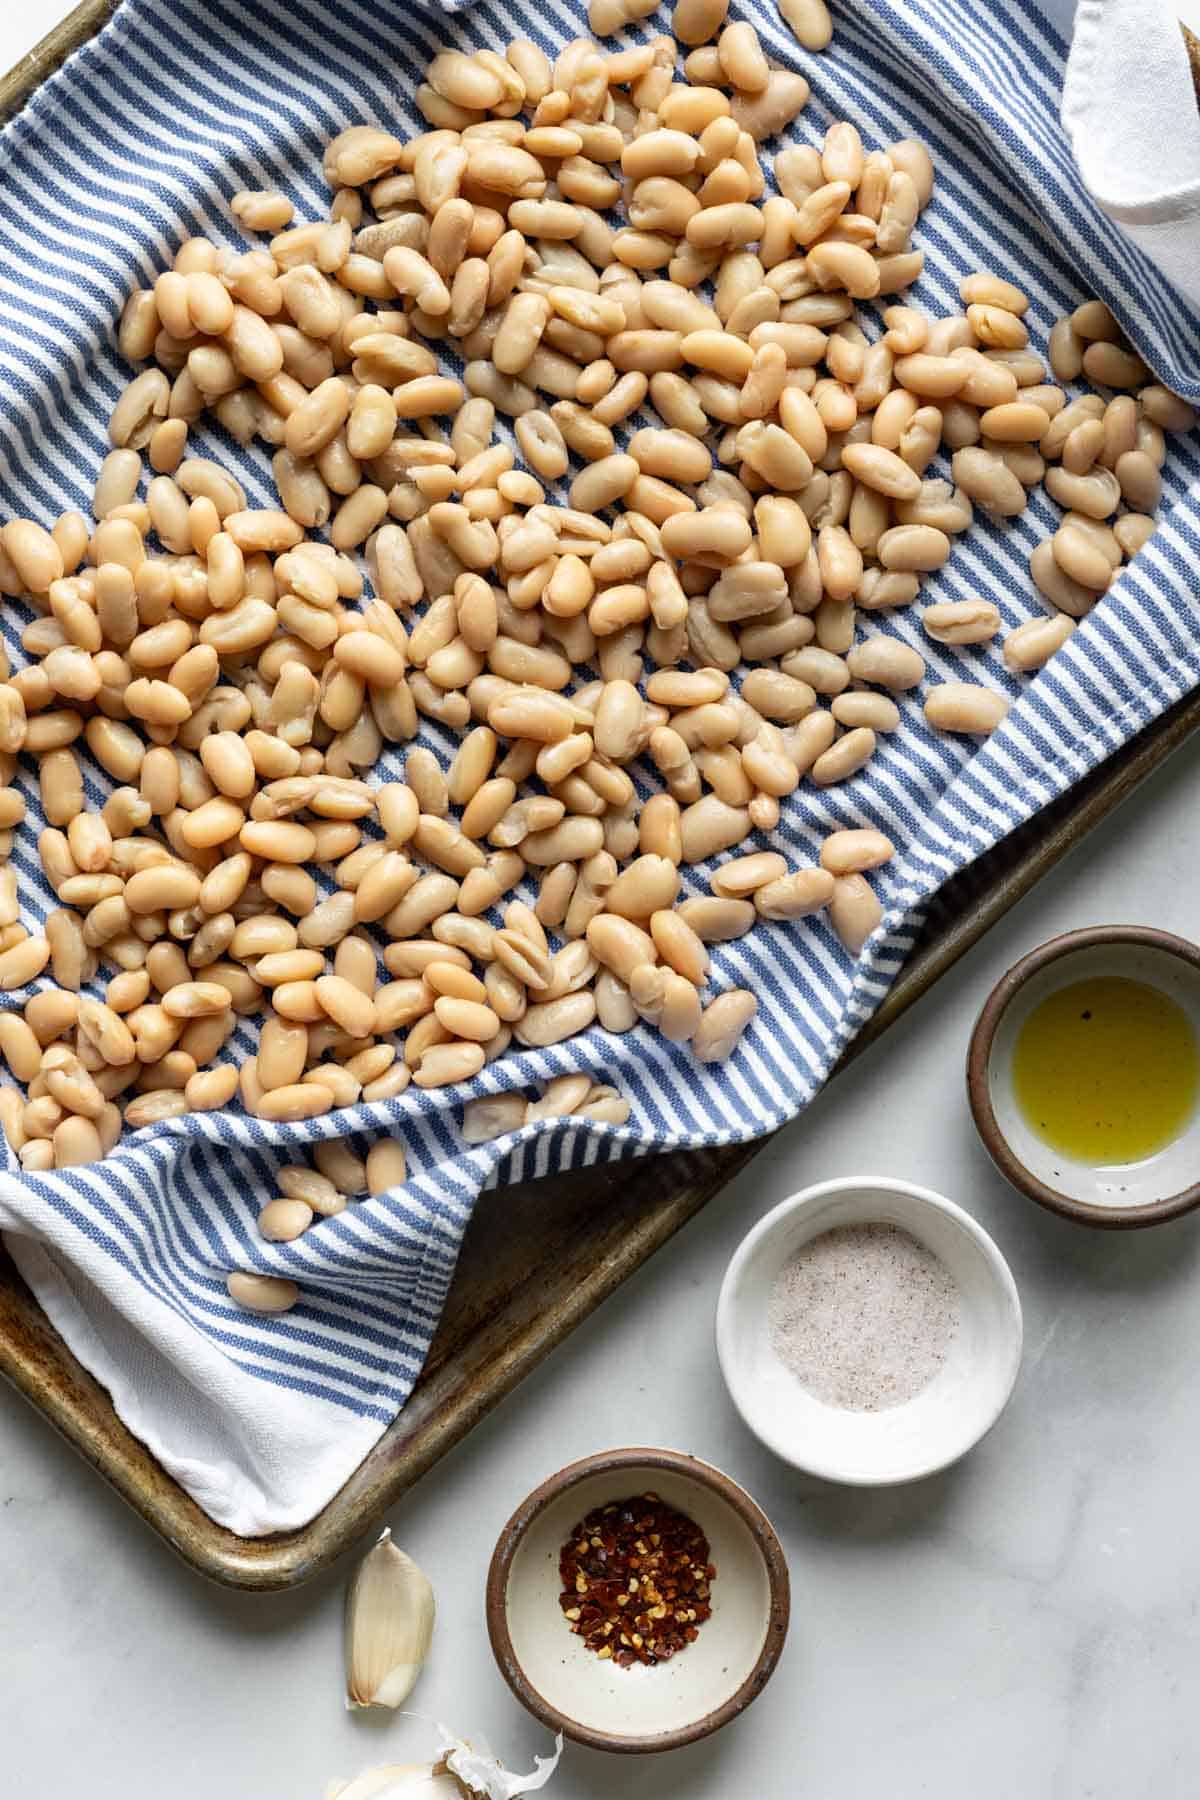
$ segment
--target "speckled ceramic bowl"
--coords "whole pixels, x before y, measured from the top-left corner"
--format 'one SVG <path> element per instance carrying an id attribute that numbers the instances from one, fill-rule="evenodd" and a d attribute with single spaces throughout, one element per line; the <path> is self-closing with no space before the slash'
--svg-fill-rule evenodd
<path id="1" fill-rule="evenodd" d="M 641 1753 L 673 1749 L 707 1736 L 740 1715 L 761 1692 L 779 1660 L 788 1627 L 790 1602 L 787 1565 L 776 1534 L 757 1504 L 727 1475 L 694 1457 L 673 1450 L 632 1448 L 602 1452 L 566 1466 L 533 1491 L 512 1516 L 499 1536 L 489 1570 L 486 1601 L 488 1631 L 499 1668 L 518 1699 L 549 1728 L 599 1750 Z M 560 1609 L 559 1553 L 572 1528 L 594 1507 L 649 1491 L 688 1516 L 705 1532 L 717 1573 L 711 1588 L 712 1613 L 687 1648 L 657 1667 L 622 1668 L 601 1659 L 570 1632 Z"/>
<path id="2" fill-rule="evenodd" d="M 749 1428 L 778 1456 L 813 1475 L 853 1485 L 880 1486 L 916 1480 L 948 1466 L 969 1451 L 993 1425 L 1006 1404 L 1018 1373 L 1022 1343 L 1022 1315 L 1016 1287 L 1004 1258 L 988 1234 L 960 1207 L 930 1190 L 885 1177 L 859 1177 L 825 1182 L 790 1197 L 766 1215 L 741 1243 L 728 1268 L 719 1297 L 716 1326 L 718 1357 L 731 1397 Z M 874 1224 L 898 1226 L 939 1257 L 949 1270 L 960 1294 L 960 1322 L 943 1364 L 929 1384 L 904 1403 L 876 1411 L 845 1410 L 824 1402 L 808 1391 L 774 1351 L 768 1325 L 768 1305 L 780 1269 L 807 1243 L 830 1229 Z"/>
<path id="3" fill-rule="evenodd" d="M 1136 1228 L 1169 1221 L 1200 1206 L 1200 1110 L 1194 1114 L 1178 1138 L 1139 1163 L 1101 1167 L 1079 1161 L 1047 1145 L 1028 1125 L 1015 1098 L 1012 1074 L 1013 1054 L 1020 1029 L 1034 1008 L 1060 987 L 1094 976 L 1124 976 L 1158 988 L 1181 1006 L 1200 1036 L 1200 946 L 1155 928 L 1136 926 L 1082 928 L 1055 938 L 1026 954 L 999 982 L 986 1001 L 973 1032 L 967 1063 L 968 1099 L 976 1127 L 995 1166 L 1013 1186 L 1044 1207 L 1074 1221 L 1103 1228 Z"/>

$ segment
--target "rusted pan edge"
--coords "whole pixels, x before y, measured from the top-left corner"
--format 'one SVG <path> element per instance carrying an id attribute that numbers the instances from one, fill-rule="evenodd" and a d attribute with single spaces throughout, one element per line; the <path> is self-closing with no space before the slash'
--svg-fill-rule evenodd
<path id="1" fill-rule="evenodd" d="M 0 80 L 0 125 L 7 123 L 33 96 L 40 85 L 53 74 L 70 55 L 98 32 L 116 10 L 119 0 L 84 0 L 28 52 L 26 56 Z"/>

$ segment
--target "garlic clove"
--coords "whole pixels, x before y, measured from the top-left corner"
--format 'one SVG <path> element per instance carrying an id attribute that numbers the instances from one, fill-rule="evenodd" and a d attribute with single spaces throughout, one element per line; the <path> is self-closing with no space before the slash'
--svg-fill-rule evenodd
<path id="1" fill-rule="evenodd" d="M 326 1800 L 382 1800 L 463 1800 L 464 1790 L 456 1778 L 431 1764 L 382 1766 L 366 1770 L 352 1782 L 334 1788 Z"/>
<path id="2" fill-rule="evenodd" d="M 535 1757 L 535 1773 L 523 1777 L 507 1770 L 481 1741 L 477 1746 L 439 1725 L 439 1761 L 430 1764 L 382 1766 L 368 1769 L 350 1783 L 336 1782 L 327 1790 L 325 1800 L 512 1800 L 545 1787 L 556 1769 L 563 1751 L 563 1735 L 556 1736 L 554 1753 L 548 1758 Z"/>
<path id="3" fill-rule="evenodd" d="M 430 1582 L 415 1562 L 394 1544 L 387 1528 L 362 1560 L 348 1587 L 346 1621 L 347 1696 L 350 1707 L 382 1706 L 398 1708 L 411 1692 L 429 1651 L 435 1613 L 434 1595 Z"/>

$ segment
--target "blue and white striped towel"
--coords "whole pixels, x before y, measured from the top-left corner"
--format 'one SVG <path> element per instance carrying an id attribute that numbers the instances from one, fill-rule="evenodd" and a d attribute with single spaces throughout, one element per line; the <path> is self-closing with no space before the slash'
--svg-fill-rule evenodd
<path id="1" fill-rule="evenodd" d="M 70 1346 L 110 1389 L 121 1416 L 213 1517 L 244 1535 L 297 1527 L 327 1502 L 407 1398 L 440 1311 L 464 1227 L 482 1189 L 497 1181 L 675 1147 L 747 1141 L 803 1109 L 901 966 L 924 905 L 945 879 L 1079 779 L 1200 679 L 1200 457 L 1193 442 L 1175 442 L 1166 478 L 1167 522 L 1049 669 L 1031 684 L 1013 681 L 993 648 L 932 652 L 930 678 L 974 675 L 1018 700 L 1004 726 L 978 753 L 926 730 L 916 697 L 864 773 L 840 789 L 796 794 L 773 841 L 793 861 L 809 861 L 831 824 L 881 826 L 902 848 L 882 883 L 887 917 L 864 959 L 853 964 L 824 923 L 766 927 L 714 952 L 715 986 L 752 986 L 761 1009 L 731 1063 L 713 1072 L 642 1027 L 619 1041 L 598 1032 L 543 1052 L 517 1052 L 485 1070 L 468 1091 L 482 1095 L 580 1068 L 619 1085 L 634 1103 L 626 1129 L 545 1123 L 501 1144 L 465 1150 L 456 1130 L 464 1093 L 420 1093 L 289 1128 L 231 1113 L 179 1119 L 139 1132 L 100 1167 L 41 1177 L 0 1174 L 0 1219 L 21 1268 Z M 113 325 L 128 287 L 149 282 L 188 234 L 235 239 L 226 202 L 241 187 L 283 187 L 305 218 L 324 214 L 320 151 L 331 133 L 356 120 L 419 128 L 408 94 L 430 53 L 444 42 L 498 49 L 523 34 L 552 49 L 585 28 L 581 3 L 488 0 L 458 19 L 373 0 L 126 0 L 105 31 L 66 65 L 0 139 L 0 509 L 44 518 L 87 503 L 111 405 L 128 376 L 114 348 Z M 1011 0 L 1001 18 L 985 0 L 842 0 L 833 48 L 819 59 L 800 53 L 768 0 L 742 0 L 778 61 L 805 70 L 814 92 L 794 136 L 814 143 L 833 117 L 856 120 L 870 146 L 917 134 L 932 145 L 939 186 L 918 230 L 929 265 L 916 297 L 931 310 L 956 308 L 958 280 L 974 268 L 1002 270 L 1031 292 L 1034 343 L 1087 292 L 1103 293 L 1164 381 L 1198 401 L 1198 321 L 1082 193 L 1057 118 L 1065 47 L 1029 0 Z M 405 1188 L 356 1205 L 287 1246 L 262 1242 L 254 1218 L 276 1166 L 327 1135 L 402 1132 L 413 1174 Z M 1054 526 L 1055 511 L 1040 495 L 1018 524 L 978 523 L 926 591 L 930 597 L 994 596 L 1009 627 L 1039 612 L 1025 566 L 1030 546 Z M 296 1277 L 303 1303 L 277 1321 L 250 1317 L 227 1300 L 223 1277 L 239 1265 Z M 52 906 L 27 827 L 16 856 L 31 924 Z M 266 457 L 237 457 L 254 504 L 272 500 Z M 930 655 L 914 611 L 872 621 Z M 26 767 L 20 778 L 36 820 L 36 783 Z M 21 621 L 10 606 L 4 629 L 14 645 Z"/>

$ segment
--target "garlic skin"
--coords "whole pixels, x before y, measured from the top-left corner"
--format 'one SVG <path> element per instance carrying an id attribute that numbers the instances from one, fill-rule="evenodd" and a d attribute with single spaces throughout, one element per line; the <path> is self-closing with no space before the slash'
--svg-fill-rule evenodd
<path id="1" fill-rule="evenodd" d="M 371 1706 L 400 1707 L 411 1692 L 428 1655 L 435 1615 L 434 1593 L 427 1578 L 415 1562 L 395 1545 L 387 1528 L 358 1566 L 348 1589 L 346 1619 L 347 1703 L 352 1709 Z M 401 1768 L 390 1771 L 397 1780 L 405 1771 Z M 420 1789 L 413 1788 L 412 1800 L 416 1800 Z M 450 1789 L 439 1790 L 449 1798 Z"/>
<path id="2" fill-rule="evenodd" d="M 553 1755 L 547 1758 L 535 1757 L 535 1773 L 523 1777 L 505 1769 L 484 1745 L 477 1748 L 439 1724 L 439 1761 L 421 1765 L 387 1765 L 366 1770 L 350 1783 L 335 1782 L 327 1789 L 325 1800 L 518 1800 L 519 1796 L 542 1789 L 556 1770 L 563 1751 L 563 1735 L 557 1735 Z"/>
<path id="3" fill-rule="evenodd" d="M 554 1774 L 563 1751 L 563 1737 L 561 1733 L 556 1736 L 554 1753 L 548 1758 L 535 1757 L 535 1773 L 522 1777 L 506 1769 L 482 1742 L 477 1747 L 438 1724 L 439 1751 L 446 1767 L 458 1777 L 466 1794 L 482 1796 L 486 1800 L 515 1800 L 519 1796 L 542 1789 Z"/>

